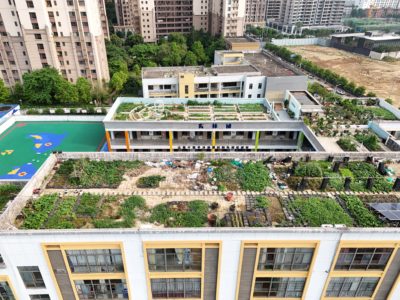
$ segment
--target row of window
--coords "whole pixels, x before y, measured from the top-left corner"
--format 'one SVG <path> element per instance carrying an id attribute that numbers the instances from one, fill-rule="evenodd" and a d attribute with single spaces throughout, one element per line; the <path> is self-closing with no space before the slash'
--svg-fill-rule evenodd
<path id="1" fill-rule="evenodd" d="M 149 272 L 202 272 L 202 248 L 151 248 L 146 250 Z M 124 272 L 124 268 L 122 254 L 120 249 L 95 249 L 91 250 L 65 250 L 66 255 L 69 266 L 72 273 L 105 273 Z M 257 270 L 262 271 L 286 270 L 297 271 L 308 271 L 314 254 L 314 248 L 260 248 Z M 341 248 L 334 270 L 384 270 L 387 263 L 393 251 L 391 248 Z M 253 297 L 302 297 L 306 278 L 264 277 L 257 277 Z M 151 285 L 153 298 L 199 298 L 201 293 L 201 278 L 182 279 L 170 278 L 168 279 L 151 279 Z M 373 277 L 335 277 L 330 280 L 326 293 L 326 297 L 370 297 L 373 293 L 380 278 Z M 128 297 L 127 286 L 125 280 L 83 280 L 75 281 L 76 289 L 81 299 L 115 299 Z M 46 288 L 38 266 L 19 266 L 18 270 L 26 288 Z M 6 282 L 0 282 L 0 300 L 13 300 L 10 288 Z M 34 295 L 32 299 L 47 299 L 45 295 Z M 0 255 L 0 263 L 5 263 Z"/>
<path id="2" fill-rule="evenodd" d="M 281 277 L 277 278 L 273 277 L 260 277 L 256 279 L 253 295 L 256 299 L 257 297 L 264 298 L 272 297 L 287 298 L 301 298 L 302 296 L 305 284 L 306 278 L 291 278 Z M 371 297 L 378 283 L 379 279 L 378 277 L 336 277 L 331 279 L 327 288 L 325 295 L 327 297 Z"/>

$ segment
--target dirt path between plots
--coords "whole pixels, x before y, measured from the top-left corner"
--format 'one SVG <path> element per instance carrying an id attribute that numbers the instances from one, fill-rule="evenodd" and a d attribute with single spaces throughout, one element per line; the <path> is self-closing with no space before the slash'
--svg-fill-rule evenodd
<path id="1" fill-rule="evenodd" d="M 400 61 L 394 62 L 388 62 L 373 60 L 367 57 L 337 49 L 328 47 L 310 45 L 308 46 L 302 46 L 290 47 L 291 50 L 299 54 L 304 58 L 308 59 L 320 66 L 331 70 L 353 81 L 358 85 L 366 86 L 367 91 L 375 92 L 380 97 L 393 99 L 396 107 L 400 107 Z"/>

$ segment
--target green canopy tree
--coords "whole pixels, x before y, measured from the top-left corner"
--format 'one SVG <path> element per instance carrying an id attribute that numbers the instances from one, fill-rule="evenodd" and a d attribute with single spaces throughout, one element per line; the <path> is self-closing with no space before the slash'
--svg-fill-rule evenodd
<path id="1" fill-rule="evenodd" d="M 194 66 L 198 64 L 197 57 L 192 51 L 188 51 L 186 54 L 185 58 L 184 63 L 186 66 Z"/>
<path id="2" fill-rule="evenodd" d="M 129 77 L 128 74 L 121 71 L 117 72 L 112 76 L 112 77 L 109 83 L 109 86 L 114 93 L 122 90 Z"/>
<path id="3" fill-rule="evenodd" d="M 24 94 L 23 85 L 19 82 L 18 82 L 12 87 L 11 91 L 10 98 L 14 103 L 18 103 L 19 101 L 24 99 Z"/>
<path id="4" fill-rule="evenodd" d="M 24 97 L 28 103 L 38 105 L 46 105 L 57 104 L 61 98 L 57 95 L 68 85 L 62 84 L 66 80 L 60 75 L 56 69 L 47 67 L 39 70 L 36 70 L 30 73 L 26 73 L 23 75 L 24 87 Z"/>
<path id="5" fill-rule="evenodd" d="M 87 104 L 90 103 L 91 99 L 91 88 L 92 90 L 91 83 L 85 78 L 81 77 L 77 79 L 76 85 L 76 89 L 78 94 L 79 102 Z"/>
<path id="6" fill-rule="evenodd" d="M 9 100 L 10 95 L 10 91 L 9 88 L 6 87 L 4 82 L 1 78 L 0 81 L 0 102 L 7 102 L 5 101 Z"/>
<path id="7" fill-rule="evenodd" d="M 205 63 L 207 60 L 207 56 L 204 49 L 203 44 L 199 41 L 195 41 L 197 42 L 194 42 L 192 47 L 192 51 L 197 57 L 198 62 L 201 63 Z"/>
<path id="8" fill-rule="evenodd" d="M 62 79 L 56 88 L 55 100 L 56 102 L 52 104 L 66 104 L 64 105 L 73 104 L 78 104 L 79 102 L 77 87 L 73 84 L 66 80 Z"/>
<path id="9" fill-rule="evenodd" d="M 144 41 L 142 37 L 140 35 L 136 34 L 129 34 L 126 39 L 124 45 L 128 47 L 131 47 L 135 45 L 142 44 Z"/>

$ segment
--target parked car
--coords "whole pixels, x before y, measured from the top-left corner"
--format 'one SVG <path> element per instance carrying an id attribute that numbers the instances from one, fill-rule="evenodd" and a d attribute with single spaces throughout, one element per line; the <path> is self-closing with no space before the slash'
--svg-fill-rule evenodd
<path id="1" fill-rule="evenodd" d="M 279 189 L 283 190 L 288 189 L 288 186 L 283 182 L 278 182 L 277 184 L 279 188 Z"/>

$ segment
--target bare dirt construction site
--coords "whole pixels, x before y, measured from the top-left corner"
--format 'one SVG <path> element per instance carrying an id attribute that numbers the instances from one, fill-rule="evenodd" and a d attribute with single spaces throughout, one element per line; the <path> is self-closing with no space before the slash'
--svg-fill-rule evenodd
<path id="1" fill-rule="evenodd" d="M 400 107 L 400 61 L 394 62 L 388 62 L 373 60 L 367 57 L 340 50 L 335 48 L 310 45 L 307 46 L 302 46 L 290 47 L 291 50 L 299 54 L 304 58 L 308 59 L 320 66 L 331 70 L 343 76 L 359 85 L 365 86 L 367 90 L 374 92 L 380 97 L 393 99 L 396 107 Z"/>

